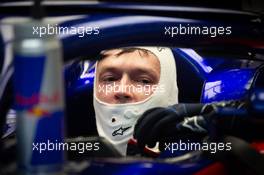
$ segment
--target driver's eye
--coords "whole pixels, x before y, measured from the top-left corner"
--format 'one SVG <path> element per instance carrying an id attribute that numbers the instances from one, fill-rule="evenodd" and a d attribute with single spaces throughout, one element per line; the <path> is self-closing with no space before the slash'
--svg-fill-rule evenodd
<path id="1" fill-rule="evenodd" d="M 151 80 L 145 79 L 139 79 L 137 82 L 144 84 L 151 84 L 152 83 Z"/>
<path id="2" fill-rule="evenodd" d="M 135 81 L 138 83 L 145 84 L 143 85 L 152 84 L 154 83 L 152 79 L 148 77 L 144 77 L 146 76 L 142 77 L 137 77 Z"/>
<path id="3" fill-rule="evenodd" d="M 105 75 L 107 76 L 103 76 L 101 79 L 102 82 L 109 83 L 113 82 L 118 80 L 118 78 L 112 75 Z"/>

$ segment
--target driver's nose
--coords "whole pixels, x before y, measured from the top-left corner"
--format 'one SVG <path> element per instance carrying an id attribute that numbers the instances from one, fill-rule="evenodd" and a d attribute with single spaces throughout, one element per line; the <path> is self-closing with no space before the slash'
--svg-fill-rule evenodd
<path id="1" fill-rule="evenodd" d="M 114 96 L 116 103 L 129 103 L 133 102 L 133 85 L 132 85 L 130 80 L 128 76 L 126 75 L 124 75 L 120 81 L 120 83 L 117 91 L 113 92 L 115 93 Z"/>

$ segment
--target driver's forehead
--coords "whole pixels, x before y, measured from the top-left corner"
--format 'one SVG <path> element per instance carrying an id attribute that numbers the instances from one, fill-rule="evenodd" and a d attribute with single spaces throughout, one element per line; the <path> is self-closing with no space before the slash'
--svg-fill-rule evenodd
<path id="1" fill-rule="evenodd" d="M 152 53 L 148 51 L 140 50 L 136 50 L 125 52 L 124 52 L 120 49 L 112 49 L 114 50 L 107 51 L 103 53 L 104 55 L 102 59 L 98 62 L 97 67 L 97 75 L 104 72 L 112 70 L 118 70 L 123 72 L 127 71 L 140 70 L 155 74 L 160 75 L 160 63 L 157 57 Z"/>

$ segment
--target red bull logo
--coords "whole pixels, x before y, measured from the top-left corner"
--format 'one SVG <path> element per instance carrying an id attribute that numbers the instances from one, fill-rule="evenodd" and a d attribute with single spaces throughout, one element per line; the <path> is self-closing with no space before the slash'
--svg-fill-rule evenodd
<path id="1" fill-rule="evenodd" d="M 15 99 L 16 99 L 16 103 L 19 105 L 24 106 L 30 106 L 35 105 L 40 103 L 44 103 L 55 104 L 59 102 L 60 98 L 59 98 L 60 96 L 58 92 L 55 93 L 49 96 L 41 94 L 36 93 L 29 97 L 26 97 L 19 94 L 16 94 Z"/>
<path id="2" fill-rule="evenodd" d="M 28 111 L 29 113 L 35 117 L 41 117 L 45 116 L 46 117 L 50 116 L 50 111 L 44 109 L 38 106 L 36 107 L 34 107 Z"/>
<path id="3" fill-rule="evenodd" d="M 26 97 L 19 94 L 15 94 L 17 95 L 15 97 L 17 110 L 28 110 L 28 112 L 32 115 L 36 117 L 40 117 L 45 116 L 45 117 L 50 116 L 50 111 L 42 107 L 43 104 L 46 105 L 53 106 L 59 103 L 61 99 L 60 97 L 60 93 L 57 92 L 49 96 L 41 94 L 38 94 L 36 93 L 29 97 Z M 42 105 L 40 105 L 41 103 Z"/>

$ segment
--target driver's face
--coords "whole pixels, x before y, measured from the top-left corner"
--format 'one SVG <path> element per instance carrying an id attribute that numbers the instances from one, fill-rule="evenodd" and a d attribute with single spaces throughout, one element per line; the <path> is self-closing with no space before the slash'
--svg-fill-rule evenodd
<path id="1" fill-rule="evenodd" d="M 104 52 L 104 58 L 98 62 L 97 66 L 96 77 L 96 95 L 98 99 L 104 102 L 112 104 L 129 103 L 137 102 L 141 101 L 145 99 L 152 94 L 159 81 L 160 75 L 160 64 L 158 58 L 150 52 L 140 50 L 136 50 L 132 52 L 126 52 L 119 54 L 122 50 L 116 49 Z"/>

